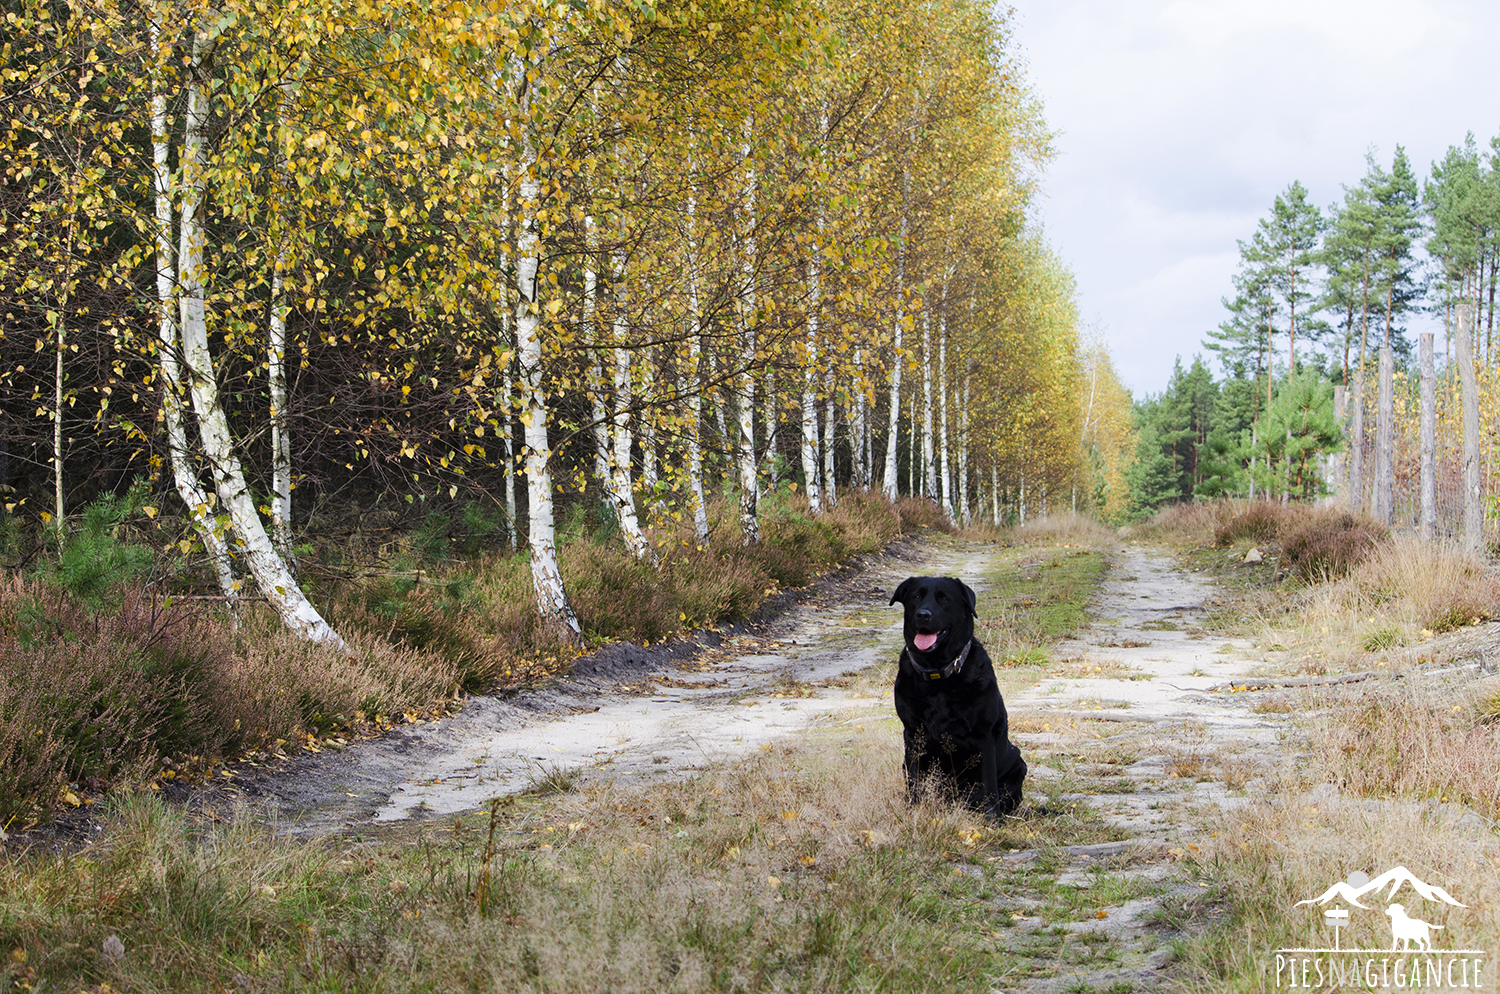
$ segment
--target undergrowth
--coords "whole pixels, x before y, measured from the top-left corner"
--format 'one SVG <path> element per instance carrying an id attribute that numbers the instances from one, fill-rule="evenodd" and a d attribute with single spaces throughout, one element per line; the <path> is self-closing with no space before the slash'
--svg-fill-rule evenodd
<path id="1" fill-rule="evenodd" d="M 183 593 L 175 546 L 153 549 L 140 514 L 145 491 L 133 490 L 126 500 L 105 499 L 87 509 L 61 550 L 29 575 L 14 572 L 0 584 L 0 734 L 0 826 L 168 768 L 203 773 L 218 760 L 255 750 L 284 751 L 307 737 L 378 730 L 410 713 L 443 710 L 457 693 L 526 685 L 566 669 L 573 650 L 552 640 L 538 623 L 528 558 L 481 550 L 495 523 L 467 510 L 449 528 L 429 514 L 394 556 L 379 564 L 303 562 L 309 595 L 350 644 L 349 654 L 303 644 L 287 634 L 266 606 L 250 601 L 234 619 Z M 945 527 L 935 505 L 849 491 L 831 511 L 812 518 L 794 495 L 778 492 L 763 502 L 761 543 L 743 547 L 728 508 L 718 508 L 716 537 L 699 546 L 687 531 L 659 529 L 651 535 L 659 556 L 656 566 L 633 559 L 622 544 L 579 533 L 559 550 L 564 579 L 590 644 L 626 639 L 649 644 L 685 630 L 741 621 L 778 589 L 800 585 L 853 556 L 879 550 L 900 534 Z"/>

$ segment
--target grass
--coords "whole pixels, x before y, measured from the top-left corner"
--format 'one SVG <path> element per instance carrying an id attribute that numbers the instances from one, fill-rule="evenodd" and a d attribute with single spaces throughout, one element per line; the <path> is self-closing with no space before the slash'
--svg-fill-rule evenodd
<path id="1" fill-rule="evenodd" d="M 979 988 L 1013 965 L 1013 951 L 995 912 L 1020 885 L 1048 897 L 1049 915 L 1063 921 L 1089 919 L 1111 889 L 1053 895 L 1040 868 L 1008 872 L 1002 853 L 1112 837 L 1086 810 L 1038 814 L 997 825 L 937 802 L 907 803 L 893 722 L 869 721 L 865 731 L 808 737 L 646 792 L 609 783 L 576 784 L 496 802 L 492 810 L 430 826 L 398 828 L 358 844 L 342 838 L 308 842 L 277 838 L 243 814 L 229 824 L 203 824 L 151 797 L 124 799 L 111 808 L 105 841 L 79 856 L 36 855 L 0 864 L 0 944 L 12 952 L 0 989 L 44 981 L 52 988 L 211 990 L 234 989 L 405 991 L 467 989 L 755 990 L 759 989 L 941 991 Z M 99 952 L 109 935 L 121 939 L 126 955 L 110 963 Z"/>
<path id="2" fill-rule="evenodd" d="M 1074 635 L 1088 622 L 1087 606 L 1108 568 L 1106 555 L 1097 548 L 1079 548 L 1069 543 L 1059 545 L 1041 544 L 1031 535 L 1030 542 L 1004 551 L 988 575 L 990 603 L 995 605 L 995 617 L 981 613 L 980 626 L 992 655 L 1000 666 L 1038 666 L 1050 661 L 1049 646 Z"/>
<path id="3" fill-rule="evenodd" d="M 984 989 L 1073 964 L 1107 969 L 1120 953 L 1093 924 L 1107 905 L 1154 888 L 1112 864 L 1094 875 L 1089 889 L 1056 887 L 1062 846 L 1120 839 L 1089 806 L 1061 800 L 1068 793 L 1110 788 L 1120 778 L 1111 764 L 1031 782 L 1022 816 L 995 823 L 932 798 L 909 804 L 902 773 L 899 724 L 880 704 L 837 723 L 648 789 L 538 768 L 528 790 L 461 817 L 314 840 L 280 837 L 246 810 L 211 819 L 164 803 L 156 796 L 119 794 L 97 808 L 106 827 L 97 842 L 80 851 L 10 853 L 0 864 L 0 990 L 181 991 L 683 990 L 936 991 Z M 1060 556 L 1058 566 L 1039 568 L 1067 599 L 1081 603 L 1102 571 L 1102 559 L 1030 543 L 1003 551 L 1013 560 Z M 979 607 L 1031 632 L 1062 631 L 1050 596 L 1026 606 L 992 585 Z M 846 677 L 855 689 L 889 686 L 888 666 Z"/>

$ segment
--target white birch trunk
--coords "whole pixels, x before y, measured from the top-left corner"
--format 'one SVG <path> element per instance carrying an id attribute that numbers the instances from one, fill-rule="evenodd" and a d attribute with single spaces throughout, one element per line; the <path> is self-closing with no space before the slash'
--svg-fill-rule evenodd
<path id="1" fill-rule="evenodd" d="M 288 627 L 304 638 L 347 650 L 347 644 L 306 598 L 268 537 L 248 488 L 219 395 L 206 325 L 203 255 L 207 237 L 202 211 L 206 200 L 204 150 L 210 116 L 209 84 L 203 69 L 208 38 L 201 32 L 195 34 L 181 156 L 183 197 L 178 258 L 180 329 L 187 380 L 201 439 L 221 503 L 238 538 L 247 565 L 261 591 Z"/>
<path id="2" fill-rule="evenodd" d="M 588 393 L 594 427 L 595 452 L 594 457 L 596 476 L 609 494 L 610 483 L 611 421 L 606 402 L 606 384 L 602 350 L 595 350 L 594 356 L 592 389 Z M 598 301 L 598 280 L 594 267 L 596 235 L 592 215 L 584 218 L 586 243 L 582 332 L 585 343 L 594 344 L 600 340 L 597 329 Z"/>
<path id="3" fill-rule="evenodd" d="M 688 272 L 690 317 L 689 362 L 690 389 L 688 395 L 689 424 L 687 428 L 689 485 L 692 496 L 695 543 L 701 546 L 708 536 L 702 462 L 702 377 L 701 372 L 702 350 L 702 326 L 696 236 L 696 191 L 695 187 L 688 200 Z"/>
<path id="4" fill-rule="evenodd" d="M 738 425 L 737 457 L 740 479 L 741 530 L 745 546 L 759 542 L 758 517 L 758 481 L 753 422 L 755 394 L 754 371 L 755 343 L 754 315 L 755 307 L 755 203 L 756 181 L 750 140 L 754 122 L 747 120 L 745 153 L 747 181 L 746 190 L 746 229 L 744 234 L 742 263 L 745 285 L 742 290 L 740 341 L 743 370 L 739 376 L 737 393 Z"/>
<path id="5" fill-rule="evenodd" d="M 955 517 L 955 509 L 951 491 L 951 476 L 948 417 L 948 389 L 946 371 L 946 313 L 939 317 L 939 354 L 938 377 L 939 401 L 938 409 L 939 429 L 939 457 L 940 497 L 945 515 L 952 521 Z"/>
<path id="6" fill-rule="evenodd" d="M 821 305 L 819 260 L 820 241 L 815 241 L 809 259 L 809 299 L 807 317 L 806 355 L 801 410 L 801 458 L 810 513 L 817 514 L 822 512 L 822 501 L 818 478 L 819 468 L 816 377 L 818 369 L 818 346 L 817 339 L 819 311 Z M 820 215 L 818 227 L 821 233 L 822 220 Z"/>
<path id="7" fill-rule="evenodd" d="M 550 466 L 549 417 L 543 385 L 543 347 L 541 337 L 541 310 L 538 292 L 541 243 L 536 213 L 540 194 L 537 153 L 528 136 L 524 149 L 521 171 L 515 272 L 517 284 L 516 324 L 517 350 L 523 390 L 525 459 L 529 504 L 528 541 L 534 590 L 544 626 L 564 641 L 577 645 L 583 634 L 564 587 L 557 555 Z M 523 130 L 536 126 L 529 119 L 530 89 L 522 67 L 520 120 Z"/>
<path id="8" fill-rule="evenodd" d="M 886 497 L 894 502 L 898 497 L 898 477 L 897 448 L 900 408 L 900 388 L 904 357 L 902 348 L 904 315 L 903 310 L 906 226 L 905 207 L 903 203 L 900 238 L 897 248 L 897 275 L 896 296 L 897 308 L 894 326 L 894 340 L 892 365 L 889 383 L 890 411 L 890 421 L 887 442 L 883 489 Z"/>
<path id="9" fill-rule="evenodd" d="M 290 234 L 282 231 L 273 263 L 267 352 L 272 475 L 270 501 L 272 542 L 294 576 L 297 567 L 292 556 L 291 527 L 292 506 L 291 453 L 287 416 L 288 402 L 286 367 L 287 332 L 286 322 L 285 273 L 290 261 Z M 290 102 L 289 83 L 282 82 L 277 131 L 285 130 Z M 289 186 L 288 163 L 283 151 L 286 136 L 278 133 L 278 178 Z"/>
<path id="10" fill-rule="evenodd" d="M 1002 515 L 998 469 L 998 465 L 992 465 L 991 472 L 991 485 L 990 492 L 992 507 L 992 520 L 996 527 L 1002 526 Z"/>
<path id="11" fill-rule="evenodd" d="M 633 438 L 629 420 L 632 394 L 630 352 L 627 347 L 628 337 L 626 262 L 624 254 L 616 254 L 613 268 L 616 281 L 615 310 L 613 317 L 613 378 L 614 394 L 611 410 L 610 428 L 613 438 L 608 488 L 626 546 L 637 559 L 654 562 L 654 553 L 639 525 L 634 500 L 631 476 Z"/>
<path id="12" fill-rule="evenodd" d="M 268 381 L 270 396 L 270 416 L 272 458 L 271 531 L 273 542 L 278 552 L 295 574 L 295 563 L 291 554 L 291 451 L 286 416 L 288 401 L 286 370 L 287 337 L 284 293 L 285 241 L 277 252 L 272 279 L 272 297 L 268 347 Z"/>
<path id="13" fill-rule="evenodd" d="M 934 437 L 933 372 L 930 312 L 924 301 L 923 318 L 923 390 L 921 420 L 922 430 L 922 443 L 923 495 L 931 499 L 937 499 L 938 484 Z"/>
<path id="14" fill-rule="evenodd" d="M 226 604 L 233 614 L 237 606 L 238 588 L 224 534 L 211 512 L 213 502 L 199 484 L 198 473 L 188 451 L 182 404 L 184 389 L 180 367 L 176 312 L 176 267 L 173 241 L 174 211 L 171 200 L 168 122 L 165 96 L 153 81 L 151 104 L 155 209 L 155 240 L 159 318 L 158 330 L 159 360 L 163 383 L 163 413 L 167 436 L 169 461 L 176 490 L 187 509 L 189 520 L 208 554 Z M 159 50 L 158 29 L 154 21 L 150 28 L 153 51 Z"/>
<path id="15" fill-rule="evenodd" d="M 835 393 L 830 389 L 826 405 L 823 434 L 823 487 L 821 496 L 825 507 L 830 508 L 836 506 L 837 498 L 835 451 L 837 415 Z"/>
<path id="16" fill-rule="evenodd" d="M 969 472 L 970 419 L 969 406 L 971 398 L 971 382 L 969 376 L 965 374 L 963 402 L 960 413 L 958 461 L 958 472 L 956 481 L 960 521 L 965 526 L 972 524 L 968 490 Z"/>

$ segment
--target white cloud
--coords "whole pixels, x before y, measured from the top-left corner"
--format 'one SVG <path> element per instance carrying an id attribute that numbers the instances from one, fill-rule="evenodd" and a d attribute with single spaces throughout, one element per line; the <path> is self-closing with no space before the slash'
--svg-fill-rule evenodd
<path id="1" fill-rule="evenodd" d="M 1320 41 L 1365 58 L 1388 58 L 1419 48 L 1431 29 L 1447 20 L 1429 4 L 1410 0 L 1175 0 L 1164 7 L 1159 16 L 1165 24 L 1178 26 L 1199 45 L 1223 46 L 1245 35 L 1279 32 L 1313 32 Z"/>
<path id="2" fill-rule="evenodd" d="M 1421 174 L 1470 129 L 1484 142 L 1500 127 L 1500 106 L 1493 102 L 1489 45 L 1500 33 L 1500 4 L 1466 0 L 1019 0 L 1016 41 L 1058 139 L 1061 156 L 1047 172 L 1039 213 L 1052 243 L 1078 276 L 1082 309 L 1106 329 L 1121 375 L 1136 392 L 1160 390 L 1170 375 L 1172 356 L 1197 352 L 1203 332 L 1224 319 L 1220 302 L 1238 262 L 1235 239 L 1248 238 L 1278 192 L 1299 179 L 1325 207 L 1364 174 L 1366 148 L 1375 147 L 1384 162 L 1401 142 Z"/>

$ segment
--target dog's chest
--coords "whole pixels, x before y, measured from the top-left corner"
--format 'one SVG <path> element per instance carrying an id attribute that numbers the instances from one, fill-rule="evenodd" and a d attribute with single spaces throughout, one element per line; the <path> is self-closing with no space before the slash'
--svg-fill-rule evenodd
<path id="1" fill-rule="evenodd" d="M 946 736 L 961 740 L 977 735 L 988 735 L 999 719 L 1001 706 L 998 690 L 993 681 L 982 682 L 972 680 L 956 681 L 940 687 L 937 681 L 919 681 L 904 673 L 898 679 L 894 697 L 898 716 L 907 727 L 919 727 L 931 738 Z"/>

